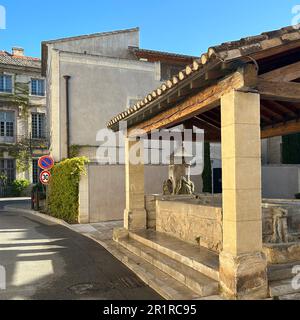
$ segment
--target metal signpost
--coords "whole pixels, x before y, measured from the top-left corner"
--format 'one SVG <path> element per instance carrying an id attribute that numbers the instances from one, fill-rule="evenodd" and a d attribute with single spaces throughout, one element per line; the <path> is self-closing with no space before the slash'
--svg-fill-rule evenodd
<path id="1" fill-rule="evenodd" d="M 43 185 L 45 189 L 46 196 L 47 198 L 46 186 L 49 184 L 51 176 L 50 170 L 53 168 L 55 163 L 53 158 L 49 155 L 47 155 L 39 158 L 38 163 L 39 168 L 43 170 L 40 174 L 40 175 L 39 179 L 41 184 Z M 39 210 L 39 194 L 38 187 L 36 193 L 34 197 L 36 201 L 37 210 Z M 33 205 L 34 207 L 34 203 L 33 201 Z"/>

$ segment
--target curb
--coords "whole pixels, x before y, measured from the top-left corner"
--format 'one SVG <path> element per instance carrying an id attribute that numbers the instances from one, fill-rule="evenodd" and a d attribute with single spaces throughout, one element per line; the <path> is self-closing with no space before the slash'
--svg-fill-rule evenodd
<path id="1" fill-rule="evenodd" d="M 56 223 L 60 225 L 64 226 L 74 231 L 77 231 L 73 229 L 72 225 L 68 224 L 68 223 L 61 219 L 56 218 L 33 210 L 20 208 L 8 206 L 6 206 L 5 205 L 4 210 L 9 211 L 14 211 L 21 212 L 33 215 L 37 217 L 41 218 L 50 222 Z"/>

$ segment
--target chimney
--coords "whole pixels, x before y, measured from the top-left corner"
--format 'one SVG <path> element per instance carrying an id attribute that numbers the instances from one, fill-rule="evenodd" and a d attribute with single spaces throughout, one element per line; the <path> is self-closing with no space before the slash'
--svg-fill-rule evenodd
<path id="1" fill-rule="evenodd" d="M 24 49 L 19 47 L 13 47 L 12 50 L 12 55 L 15 56 L 24 56 Z"/>

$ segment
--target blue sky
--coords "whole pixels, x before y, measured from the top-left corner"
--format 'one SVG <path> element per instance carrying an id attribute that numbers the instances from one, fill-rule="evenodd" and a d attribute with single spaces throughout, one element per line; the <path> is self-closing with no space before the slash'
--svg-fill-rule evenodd
<path id="1" fill-rule="evenodd" d="M 6 30 L 0 30 L 0 49 L 10 51 L 12 46 L 20 46 L 25 48 L 27 55 L 40 57 L 40 41 L 70 36 L 137 27 L 141 27 L 141 47 L 151 49 L 197 55 L 207 50 L 209 46 L 270 30 L 290 25 L 293 17 L 292 7 L 300 3 L 300 0 L 219 0 L 215 1 L 199 0 L 147 0 L 87 0 L 83 1 L 61 0 L 51 0 L 47 1 L 35 0 L 0 0 L 0 4 L 6 8 Z"/>

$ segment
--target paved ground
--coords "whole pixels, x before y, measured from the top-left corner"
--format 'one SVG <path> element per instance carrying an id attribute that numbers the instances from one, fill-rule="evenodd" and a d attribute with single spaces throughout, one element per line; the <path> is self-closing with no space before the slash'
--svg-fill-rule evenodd
<path id="1" fill-rule="evenodd" d="M 20 208 L 25 207 L 29 208 L 28 201 L 15 201 L 5 202 L 0 200 L 0 265 L 6 267 L 7 289 L 0 291 L 0 300 L 9 299 L 76 299 L 123 300 L 140 299 L 145 300 L 162 299 L 157 294 L 143 283 L 128 269 L 98 244 L 92 240 L 62 226 L 24 212 L 6 210 L 6 205 Z"/>

